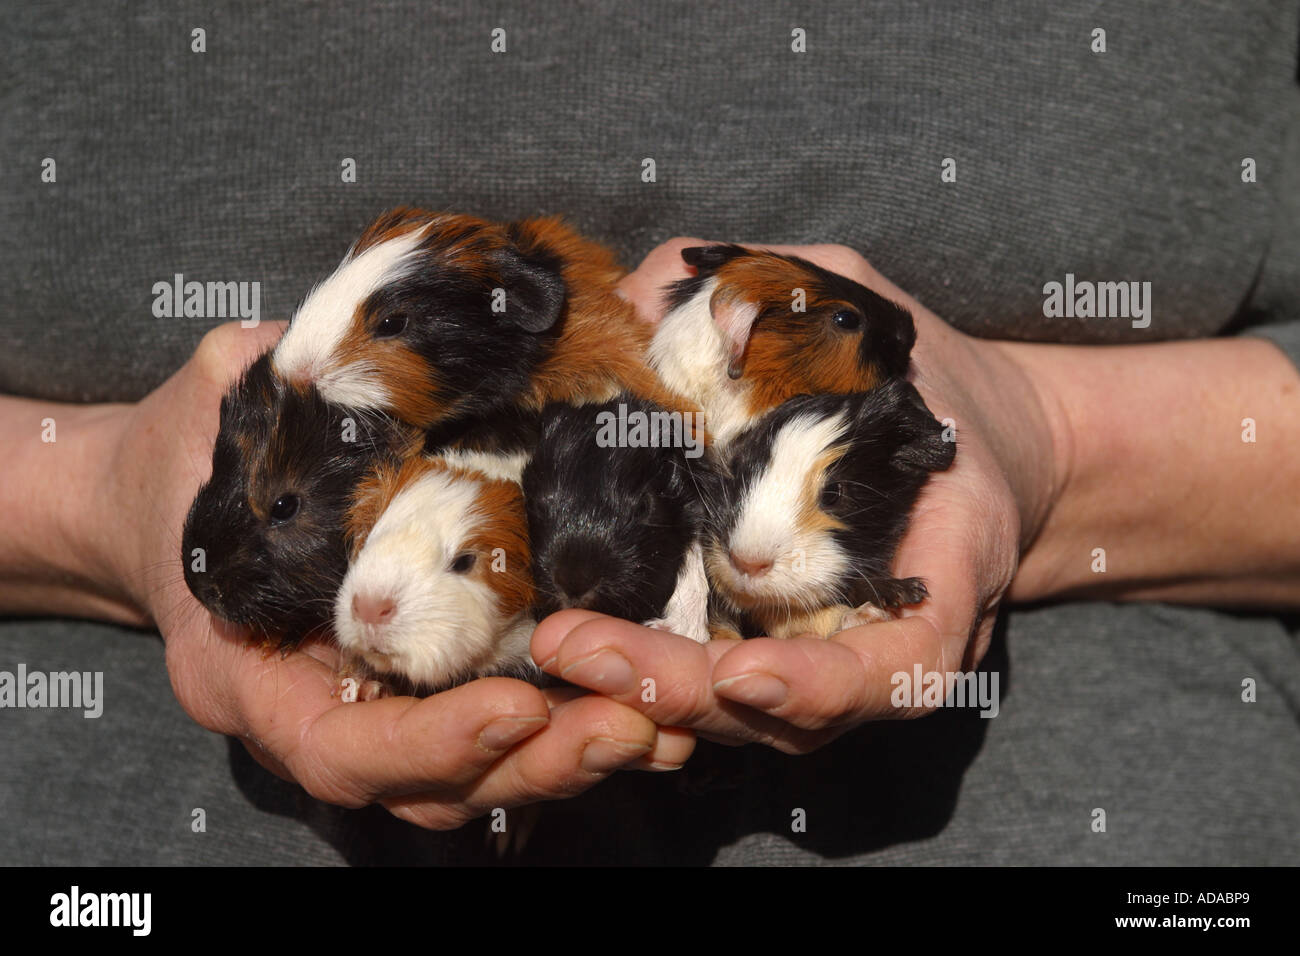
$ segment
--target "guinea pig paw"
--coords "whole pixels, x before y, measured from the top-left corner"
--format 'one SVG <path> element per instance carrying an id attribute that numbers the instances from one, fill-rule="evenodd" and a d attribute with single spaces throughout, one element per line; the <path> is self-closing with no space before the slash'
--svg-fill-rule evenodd
<path id="1" fill-rule="evenodd" d="M 848 611 L 842 617 L 838 630 L 844 630 L 861 625 L 893 620 L 896 616 L 890 611 L 870 603 L 866 603 L 856 608 Z"/>
<path id="2" fill-rule="evenodd" d="M 339 696 L 343 703 L 363 702 L 381 699 L 390 695 L 389 689 L 383 682 L 375 680 L 363 680 L 351 675 L 341 676 L 336 689 L 330 694 Z"/>
<path id="3" fill-rule="evenodd" d="M 360 682 L 354 677 L 349 676 L 341 678 L 337 686 L 331 693 L 331 696 L 339 696 L 342 703 L 352 703 L 357 701 L 360 688 Z"/>

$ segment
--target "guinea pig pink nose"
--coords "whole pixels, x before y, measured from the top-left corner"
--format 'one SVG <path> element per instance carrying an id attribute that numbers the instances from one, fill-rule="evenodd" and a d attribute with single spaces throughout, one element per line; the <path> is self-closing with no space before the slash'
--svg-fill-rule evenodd
<path id="1" fill-rule="evenodd" d="M 396 609 L 396 605 L 391 597 L 379 597 L 357 593 L 352 600 L 352 611 L 354 618 L 366 624 L 376 625 L 386 623 L 392 616 Z"/>
<path id="2" fill-rule="evenodd" d="M 751 560 L 732 551 L 728 553 L 730 561 L 735 568 L 742 573 L 752 577 L 759 577 L 766 574 L 773 567 L 773 562 L 769 560 Z"/>

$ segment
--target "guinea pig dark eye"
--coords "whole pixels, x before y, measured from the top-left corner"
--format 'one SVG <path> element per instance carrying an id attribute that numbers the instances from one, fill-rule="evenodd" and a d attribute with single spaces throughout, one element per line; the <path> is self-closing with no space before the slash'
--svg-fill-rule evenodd
<path id="1" fill-rule="evenodd" d="M 474 566 L 476 562 L 476 555 L 471 552 L 467 552 L 458 555 L 451 565 L 450 569 L 453 573 L 464 574 L 469 572 Z"/>
<path id="2" fill-rule="evenodd" d="M 861 316 L 853 310 L 839 310 L 832 317 L 832 324 L 839 329 L 846 331 L 857 331 L 861 326 Z"/>
<path id="3" fill-rule="evenodd" d="M 408 318 L 406 314 L 398 313 L 384 317 L 376 327 L 375 334 L 376 338 L 387 338 L 397 336 L 405 330 L 408 324 Z"/>
<path id="4" fill-rule="evenodd" d="M 300 499 L 297 495 L 287 494 L 276 499 L 270 510 L 270 517 L 273 524 L 282 524 L 292 519 L 298 512 L 300 508 Z"/>
<path id="5" fill-rule="evenodd" d="M 827 485 L 822 491 L 820 496 L 819 505 L 822 510 L 827 510 L 832 508 L 840 502 L 844 496 L 844 486 L 842 482 L 836 482 Z"/>

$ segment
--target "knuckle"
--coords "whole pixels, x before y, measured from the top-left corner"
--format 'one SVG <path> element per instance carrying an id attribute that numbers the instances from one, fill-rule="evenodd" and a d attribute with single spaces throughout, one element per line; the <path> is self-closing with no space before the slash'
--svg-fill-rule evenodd
<path id="1" fill-rule="evenodd" d="M 845 245 L 831 244 L 819 248 L 821 253 L 827 261 L 827 267 L 834 271 L 864 282 L 875 275 L 875 271 L 866 258 L 854 249 Z"/>
<path id="2" fill-rule="evenodd" d="M 235 322 L 228 322 L 210 329 L 200 341 L 195 352 L 195 359 L 205 364 L 224 365 L 235 352 L 239 343 L 239 324 Z"/>

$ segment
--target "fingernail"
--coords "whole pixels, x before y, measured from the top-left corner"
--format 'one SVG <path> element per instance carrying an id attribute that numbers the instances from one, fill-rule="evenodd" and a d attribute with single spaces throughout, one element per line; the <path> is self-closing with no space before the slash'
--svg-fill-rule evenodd
<path id="1" fill-rule="evenodd" d="M 500 718 L 490 723 L 481 731 L 477 743 L 480 748 L 486 751 L 496 751 L 503 750 L 534 733 L 543 724 L 549 722 L 547 717 L 535 717 L 511 718 Z"/>
<path id="2" fill-rule="evenodd" d="M 595 738 L 586 745 L 581 758 L 581 767 L 589 773 L 604 773 L 612 771 L 651 751 L 651 745 L 619 741 L 609 738 Z"/>
<path id="3" fill-rule="evenodd" d="M 626 693 L 635 687 L 635 674 L 629 661 L 616 651 L 603 649 L 595 654 L 571 664 L 560 673 L 561 678 L 607 695 Z"/>
<path id="4" fill-rule="evenodd" d="M 684 764 L 675 764 L 657 761 L 652 761 L 645 765 L 647 769 L 659 772 L 664 772 L 681 770 Z"/>
<path id="5" fill-rule="evenodd" d="M 752 673 L 722 680 L 716 683 L 713 688 L 715 693 L 728 699 L 762 710 L 771 710 L 781 705 L 787 698 L 789 690 L 786 684 L 777 678 L 761 673 Z"/>

